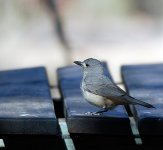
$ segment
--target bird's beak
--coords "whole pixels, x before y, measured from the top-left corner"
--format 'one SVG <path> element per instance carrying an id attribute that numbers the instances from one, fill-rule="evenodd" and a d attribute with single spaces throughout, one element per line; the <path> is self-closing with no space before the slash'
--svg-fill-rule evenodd
<path id="1" fill-rule="evenodd" d="M 74 61 L 74 63 L 80 66 L 83 66 L 83 63 L 80 61 Z"/>

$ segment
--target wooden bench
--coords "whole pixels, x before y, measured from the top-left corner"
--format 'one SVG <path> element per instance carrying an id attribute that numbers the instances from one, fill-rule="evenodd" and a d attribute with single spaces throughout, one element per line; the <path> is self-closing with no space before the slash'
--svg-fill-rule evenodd
<path id="1" fill-rule="evenodd" d="M 143 147 L 150 149 L 156 148 L 156 145 L 162 144 L 163 136 L 162 106 L 163 96 L 163 64 L 156 64 L 152 65 L 134 65 L 122 66 L 122 75 L 125 86 L 130 95 L 137 98 L 153 104 L 157 109 L 151 109 L 136 105 L 137 106 L 130 106 L 128 110 L 123 106 L 119 106 L 112 110 L 104 113 L 100 116 L 93 116 L 84 113 L 89 112 L 93 112 L 99 109 L 85 101 L 80 89 L 80 84 L 82 77 L 82 71 L 80 67 L 74 65 L 58 68 L 57 72 L 58 78 L 58 84 L 61 95 L 61 99 L 57 100 L 51 97 L 50 89 L 55 87 L 49 87 L 49 85 L 45 67 L 39 67 L 4 71 L 0 71 L 0 138 L 4 139 L 6 149 L 25 149 L 62 149 L 74 150 L 91 149 L 106 149 L 105 144 L 111 149 L 120 148 L 140 149 Z M 107 67 L 106 63 L 103 63 L 105 70 L 105 74 L 111 79 L 112 79 L 111 75 Z M 137 142 L 138 139 L 143 142 Z M 136 125 L 134 124 L 134 120 L 136 121 Z M 134 132 L 138 129 L 139 132 Z"/>

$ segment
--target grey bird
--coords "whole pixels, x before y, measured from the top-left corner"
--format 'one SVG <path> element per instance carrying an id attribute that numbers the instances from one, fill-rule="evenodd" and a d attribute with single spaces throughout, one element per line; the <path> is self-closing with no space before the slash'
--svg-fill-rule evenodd
<path id="1" fill-rule="evenodd" d="M 83 76 L 80 88 L 81 88 L 84 98 L 91 104 L 101 108 L 99 111 L 90 113 L 93 115 L 100 114 L 101 114 L 116 107 L 117 105 L 121 105 L 136 104 L 141 105 L 148 108 L 155 108 L 152 105 L 142 101 L 134 98 L 129 95 L 119 87 L 108 77 L 104 75 L 104 69 L 101 62 L 99 60 L 91 58 L 84 60 L 83 62 L 79 61 L 74 61 L 74 63 L 82 67 L 83 69 Z"/>

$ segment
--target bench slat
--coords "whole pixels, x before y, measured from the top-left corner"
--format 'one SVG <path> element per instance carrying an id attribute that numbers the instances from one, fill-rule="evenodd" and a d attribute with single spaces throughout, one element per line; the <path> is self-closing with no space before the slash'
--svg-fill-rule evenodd
<path id="1" fill-rule="evenodd" d="M 131 96 L 149 103 L 153 105 L 157 109 L 149 108 L 144 108 L 146 107 L 136 105 L 131 108 L 136 120 L 140 134 L 143 136 L 149 136 L 147 137 L 158 136 L 162 136 L 163 134 L 163 64 L 152 64 L 150 65 L 131 65 L 123 66 L 122 69 L 122 74 L 123 80 L 127 90 Z"/>
<path id="2" fill-rule="evenodd" d="M 100 109 L 92 105 L 85 101 L 82 95 L 80 88 L 80 84 L 82 77 L 82 71 L 80 67 L 76 66 L 69 66 L 67 67 L 59 68 L 58 71 L 58 80 L 61 93 L 63 98 L 65 115 L 68 127 L 70 133 L 92 134 L 114 135 L 131 135 L 131 130 L 128 115 L 124 107 L 123 106 L 119 106 L 117 107 L 113 110 L 107 112 L 100 116 L 91 116 L 85 115 L 85 112 L 94 112 Z M 111 76 L 108 69 L 107 68 L 105 62 L 104 64 L 105 70 L 105 74 L 107 74 L 111 79 Z"/>
<path id="3" fill-rule="evenodd" d="M 19 69 L 15 70 L 5 71 L 0 71 L 0 134 L 7 135 L 5 134 L 37 135 L 56 135 L 57 131 L 57 120 L 54 111 L 53 103 L 50 94 L 47 76 L 46 77 L 46 72 L 44 67 L 37 67 L 35 68 Z"/>

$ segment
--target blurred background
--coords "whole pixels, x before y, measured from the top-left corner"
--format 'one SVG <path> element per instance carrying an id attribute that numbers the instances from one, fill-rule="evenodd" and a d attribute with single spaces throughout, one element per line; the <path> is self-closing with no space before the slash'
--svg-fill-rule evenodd
<path id="1" fill-rule="evenodd" d="M 83 60 L 87 58 L 92 57 L 102 60 L 107 61 L 108 64 L 113 77 L 116 82 L 121 82 L 120 73 L 120 66 L 124 64 L 157 63 L 163 63 L 163 0 L 83 0 L 6 0 L 0 0 L 0 70 L 14 69 L 27 67 L 42 66 L 46 66 L 51 85 L 56 85 L 56 68 L 72 64 L 74 60 Z"/>

